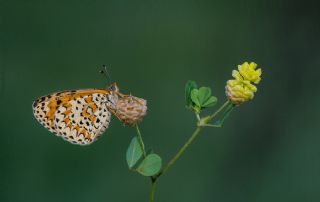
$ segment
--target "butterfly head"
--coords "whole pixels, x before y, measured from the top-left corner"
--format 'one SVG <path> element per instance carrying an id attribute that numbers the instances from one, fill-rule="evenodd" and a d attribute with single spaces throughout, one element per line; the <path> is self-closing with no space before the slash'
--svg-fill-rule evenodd
<path id="1" fill-rule="evenodd" d="M 117 84 L 118 83 L 115 83 L 111 84 L 108 88 L 109 90 L 116 94 L 120 93 L 119 92 L 119 88 Z"/>

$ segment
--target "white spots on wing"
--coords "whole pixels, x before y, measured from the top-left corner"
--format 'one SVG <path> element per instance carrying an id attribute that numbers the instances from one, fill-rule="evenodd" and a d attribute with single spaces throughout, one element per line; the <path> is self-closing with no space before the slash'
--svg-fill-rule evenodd
<path id="1" fill-rule="evenodd" d="M 49 102 L 48 98 L 46 97 L 41 97 L 33 103 L 33 112 L 36 119 L 46 128 L 51 132 L 55 133 L 56 132 L 54 128 L 52 128 L 51 124 L 51 120 L 50 122 L 47 117 L 47 112 L 48 114 L 49 109 L 47 106 Z"/>
<path id="2" fill-rule="evenodd" d="M 71 95 L 76 95 L 77 91 L 70 92 L 72 91 L 58 94 L 53 94 L 47 97 L 39 98 L 33 106 L 33 112 L 36 119 L 45 127 L 50 131 L 66 140 L 67 141 L 73 144 L 87 145 L 93 142 L 102 135 L 109 125 L 111 118 L 111 114 L 109 110 L 111 108 L 115 105 L 117 98 L 111 95 L 101 93 L 97 93 L 86 95 L 80 97 L 72 98 Z M 48 118 L 48 113 L 50 110 L 48 105 L 51 100 L 55 99 L 59 102 L 54 114 L 52 122 Z M 70 99 L 67 104 L 62 98 L 69 98 L 70 95 Z M 96 106 L 95 110 L 92 108 L 93 104 Z M 89 93 L 93 89 L 88 89 Z M 88 99 L 89 96 L 92 99 Z"/>

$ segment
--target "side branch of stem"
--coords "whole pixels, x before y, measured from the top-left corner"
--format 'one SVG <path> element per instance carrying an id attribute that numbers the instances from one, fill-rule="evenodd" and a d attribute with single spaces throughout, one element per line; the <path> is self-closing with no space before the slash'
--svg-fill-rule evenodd
<path id="1" fill-rule="evenodd" d="M 137 124 L 135 126 L 137 134 L 137 136 L 138 140 L 143 152 L 143 156 L 146 157 L 146 153 L 144 144 L 140 130 Z"/>

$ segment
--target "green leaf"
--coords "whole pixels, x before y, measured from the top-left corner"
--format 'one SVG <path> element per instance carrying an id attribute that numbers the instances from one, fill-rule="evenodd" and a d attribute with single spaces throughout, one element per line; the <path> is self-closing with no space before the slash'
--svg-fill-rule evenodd
<path id="1" fill-rule="evenodd" d="M 208 87 L 200 87 L 198 90 L 196 83 L 193 81 L 188 81 L 185 88 L 186 103 L 188 108 L 191 108 L 194 112 L 199 113 L 200 113 L 201 109 L 213 106 L 217 101 L 217 98 L 213 96 L 211 96 L 211 89 Z"/>
<path id="2" fill-rule="evenodd" d="M 194 104 L 200 107 L 201 107 L 200 100 L 199 102 L 198 96 L 199 90 L 197 89 L 193 89 L 191 92 L 191 99 Z"/>
<path id="3" fill-rule="evenodd" d="M 202 87 L 198 89 L 193 89 L 191 92 L 191 98 L 192 102 L 197 106 L 193 106 L 193 108 L 196 112 L 198 108 L 198 112 L 201 108 L 205 108 L 213 106 L 217 101 L 217 98 L 213 96 L 211 96 L 211 89 L 207 87 Z"/>
<path id="4" fill-rule="evenodd" d="M 211 96 L 206 102 L 202 104 L 202 107 L 205 108 L 210 107 L 216 104 L 217 100 L 217 98 L 213 96 Z"/>
<path id="5" fill-rule="evenodd" d="M 200 106 L 204 106 L 202 105 L 210 98 L 211 94 L 211 89 L 207 87 L 203 87 L 199 88 L 198 94 L 197 97 L 198 95 L 198 101 L 199 99 Z"/>
<path id="6" fill-rule="evenodd" d="M 186 83 L 185 88 L 185 97 L 186 105 L 187 107 L 191 107 L 192 106 L 191 93 L 192 90 L 197 88 L 197 85 L 195 81 L 190 80 Z"/>
<path id="7" fill-rule="evenodd" d="M 129 169 L 132 169 L 139 160 L 143 155 L 143 151 L 139 142 L 137 138 L 138 137 L 134 137 L 131 142 L 127 150 L 126 157 L 127 162 Z"/>
<path id="8" fill-rule="evenodd" d="M 138 167 L 136 171 L 145 176 L 152 176 L 156 174 L 161 170 L 162 162 L 161 158 L 159 155 L 155 154 L 149 154 L 141 163 Z"/>

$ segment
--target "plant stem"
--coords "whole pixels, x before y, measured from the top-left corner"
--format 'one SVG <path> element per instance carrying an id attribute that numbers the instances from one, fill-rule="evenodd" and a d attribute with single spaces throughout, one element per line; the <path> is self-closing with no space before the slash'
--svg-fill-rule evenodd
<path id="1" fill-rule="evenodd" d="M 180 157 L 189 146 L 195 139 L 198 135 L 200 132 L 202 128 L 201 126 L 197 126 L 197 127 L 185 144 L 183 145 L 177 153 L 168 163 L 163 169 L 161 173 L 157 176 L 157 178 L 161 175 L 162 175 L 167 172 L 170 168 Z M 222 111 L 223 111 L 226 106 L 231 102 L 227 101 L 220 107 L 220 108 L 206 119 L 206 124 L 209 122 L 214 118 Z"/>
<path id="2" fill-rule="evenodd" d="M 144 144 L 140 130 L 138 126 L 138 124 L 135 125 L 135 126 L 137 134 L 137 136 L 138 140 L 143 152 L 143 156 L 146 157 L 146 153 Z M 154 196 L 156 188 L 156 179 L 152 177 L 150 177 L 152 183 L 150 193 L 150 202 L 154 202 Z"/>
<path id="3" fill-rule="evenodd" d="M 228 106 L 230 103 L 230 102 L 228 99 L 218 110 L 211 115 L 210 114 L 210 119 L 209 117 L 208 122 L 212 120 L 214 118 L 223 110 L 224 110 L 224 108 Z"/>
<path id="4" fill-rule="evenodd" d="M 156 181 L 152 181 L 151 187 L 150 194 L 149 202 L 154 202 L 154 196 L 156 188 Z"/>
<path id="5" fill-rule="evenodd" d="M 168 163 L 163 169 L 161 173 L 158 174 L 158 175 L 153 178 L 151 187 L 150 196 L 150 202 L 154 202 L 154 196 L 156 188 L 157 179 L 162 175 L 166 173 L 169 169 L 176 161 L 176 160 L 180 158 L 180 157 L 188 147 L 194 140 L 197 136 L 201 130 L 202 129 L 201 127 L 197 127 L 196 129 L 186 143 L 182 146 L 178 152 Z"/>
<path id="6" fill-rule="evenodd" d="M 150 202 L 154 202 L 154 197 L 156 188 L 156 184 L 159 177 L 167 172 L 172 166 L 182 155 L 185 151 L 196 138 L 200 133 L 203 127 L 211 125 L 207 123 L 209 123 L 212 119 L 213 119 L 231 103 L 228 101 L 226 101 L 218 110 L 211 115 L 202 119 L 198 121 L 198 124 L 196 128 L 189 139 L 185 143 L 173 157 L 167 164 L 163 169 L 158 175 L 152 177 L 152 183 L 150 193 Z M 137 126 L 137 132 L 141 135 Z M 219 126 L 213 125 L 212 126 L 218 127 Z M 200 118 L 200 116 L 197 116 L 197 118 Z M 199 125 L 199 122 L 200 123 L 202 124 Z"/>
<path id="7" fill-rule="evenodd" d="M 197 120 L 200 121 L 201 119 L 199 114 L 197 112 L 196 114 Z"/>
<path id="8" fill-rule="evenodd" d="M 141 133 L 139 129 L 138 124 L 135 125 L 135 126 L 137 134 L 137 137 L 139 141 L 141 148 L 142 148 L 144 157 L 146 157 L 146 153 L 144 144 Z"/>
<path id="9" fill-rule="evenodd" d="M 197 137 L 201 130 L 201 127 L 197 127 L 194 132 L 193 132 L 191 136 L 187 141 L 174 156 L 163 169 L 161 173 L 158 177 L 161 175 L 165 174 L 171 167 L 180 157 L 188 147 L 195 139 Z"/>

